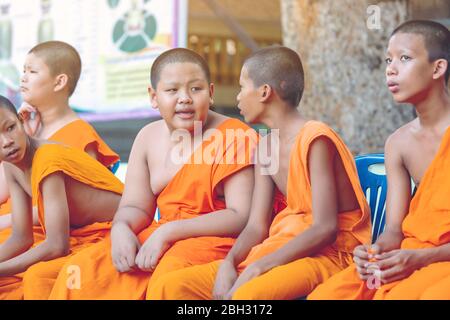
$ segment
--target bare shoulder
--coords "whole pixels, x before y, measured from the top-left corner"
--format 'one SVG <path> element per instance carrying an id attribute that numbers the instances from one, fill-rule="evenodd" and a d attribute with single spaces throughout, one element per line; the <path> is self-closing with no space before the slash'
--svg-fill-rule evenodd
<path id="1" fill-rule="evenodd" d="M 137 143 L 137 147 L 141 147 L 143 148 L 146 146 L 158 144 L 164 139 L 169 136 L 168 129 L 163 120 L 159 120 L 148 124 L 141 129 L 138 133 L 135 139 L 135 146 Z"/>
<path id="2" fill-rule="evenodd" d="M 392 154 L 403 155 L 405 148 L 408 144 L 413 138 L 413 129 L 416 125 L 417 120 L 416 119 L 399 128 L 390 135 L 387 139 L 385 145 L 385 153 Z"/>
<path id="3" fill-rule="evenodd" d="M 213 111 L 209 111 L 208 116 L 208 128 L 217 128 L 220 124 L 229 119 L 231 119 L 231 118 L 218 113 Z"/>
<path id="4" fill-rule="evenodd" d="M 312 141 L 309 147 L 308 154 L 308 158 L 310 162 L 315 161 L 322 164 L 328 161 L 331 163 L 337 154 L 337 150 L 335 145 L 332 141 L 328 136 L 319 136 Z"/>
<path id="5" fill-rule="evenodd" d="M 23 175 L 22 171 L 18 168 L 11 164 L 7 162 L 3 162 L 3 165 L 5 176 L 7 183 L 9 183 L 11 181 L 17 180 L 20 175 Z"/>
<path id="6" fill-rule="evenodd" d="M 146 139 L 151 138 L 149 139 L 153 139 L 155 138 L 154 136 L 157 132 L 161 133 L 161 130 L 165 129 L 166 130 L 167 128 L 164 122 L 164 120 L 158 120 L 148 124 L 141 129 L 138 134 L 138 138 L 140 136 L 145 136 Z"/>

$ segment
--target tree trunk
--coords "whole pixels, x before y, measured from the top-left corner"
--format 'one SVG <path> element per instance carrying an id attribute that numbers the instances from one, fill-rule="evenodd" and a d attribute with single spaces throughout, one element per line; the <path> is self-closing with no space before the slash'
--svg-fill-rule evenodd
<path id="1" fill-rule="evenodd" d="M 305 92 L 299 107 L 305 117 L 324 121 L 336 130 L 355 154 L 363 153 L 382 152 L 386 139 L 395 129 L 414 118 L 414 112 L 411 106 L 395 104 L 385 82 L 385 66 L 384 57 L 390 34 L 395 27 L 408 18 L 408 0 L 380 1 L 375 9 L 370 6 L 373 1 L 367 0 L 281 0 L 283 39 L 285 45 L 297 51 L 301 56 L 305 71 Z M 379 21 L 376 15 L 372 10 L 379 10 Z"/>

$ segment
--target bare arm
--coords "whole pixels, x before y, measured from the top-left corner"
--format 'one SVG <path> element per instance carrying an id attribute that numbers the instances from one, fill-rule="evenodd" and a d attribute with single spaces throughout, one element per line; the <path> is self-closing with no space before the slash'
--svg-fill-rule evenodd
<path id="1" fill-rule="evenodd" d="M 255 185 L 252 198 L 252 202 L 250 214 L 248 221 L 244 229 L 237 239 L 235 243 L 225 259 L 231 262 L 235 267 L 245 259 L 253 246 L 262 242 L 268 235 L 270 224 L 271 223 L 274 192 L 275 187 L 272 178 L 268 175 L 263 174 L 260 164 L 256 164 L 254 168 L 255 174 Z"/>
<path id="2" fill-rule="evenodd" d="M 401 226 L 404 219 L 408 211 L 411 198 L 411 178 L 403 162 L 401 154 L 402 142 L 400 138 L 394 134 L 387 139 L 385 147 L 385 163 L 387 175 L 388 187 L 386 206 L 386 225 L 385 230 L 380 236 L 376 242 L 380 252 L 388 251 L 399 248 L 403 237 Z"/>
<path id="3" fill-rule="evenodd" d="M 148 140 L 147 136 L 151 135 L 145 127 L 138 135 L 133 145 L 130 155 L 125 184 L 124 192 L 117 211 L 113 221 L 113 226 L 111 231 L 112 255 L 112 261 L 116 269 L 120 272 L 127 272 L 133 269 L 136 263 L 136 255 L 140 247 L 140 243 L 137 237 L 138 233 L 151 224 L 153 219 L 156 206 L 156 200 L 151 189 L 149 168 L 146 151 Z"/>
<path id="4" fill-rule="evenodd" d="M 12 215 L 13 214 L 9 213 L 0 216 L 0 230 L 6 229 L 12 227 Z M 35 226 L 39 226 L 40 224 L 38 216 L 37 207 L 34 206 L 32 209 L 33 221 L 33 225 Z"/>
<path id="5" fill-rule="evenodd" d="M 118 210 L 113 221 L 113 225 L 124 224 L 136 234 L 141 231 L 152 222 L 156 206 L 156 199 L 151 189 L 150 182 L 150 176 L 149 167 L 147 159 L 146 148 L 148 144 L 148 139 L 145 132 L 145 127 L 137 136 L 133 145 L 130 155 L 127 171 L 124 190 L 119 206 Z"/>
<path id="6" fill-rule="evenodd" d="M 10 188 L 12 200 L 12 209 L 14 214 L 12 216 L 12 232 L 9 238 L 5 242 L 0 245 L 0 262 L 8 260 L 29 249 L 33 242 L 31 208 L 31 199 L 22 187 L 17 181 L 11 170 L 10 165 L 5 165 L 5 178 Z"/>
<path id="7" fill-rule="evenodd" d="M 0 264 L 0 275 L 5 276 L 13 275 L 24 271 L 37 262 L 51 260 L 66 255 L 69 251 L 69 239 L 70 231 L 69 210 L 67 202 L 67 198 L 65 189 L 64 174 L 57 172 L 45 178 L 41 185 L 43 197 L 45 214 L 46 240 L 37 246 L 11 259 Z M 31 225 L 32 218 L 30 214 L 28 224 Z"/>
<path id="8" fill-rule="evenodd" d="M 4 168 L 4 164 L 0 162 L 0 204 L 2 204 L 6 202 L 10 196 L 8 186 L 5 175 Z"/>

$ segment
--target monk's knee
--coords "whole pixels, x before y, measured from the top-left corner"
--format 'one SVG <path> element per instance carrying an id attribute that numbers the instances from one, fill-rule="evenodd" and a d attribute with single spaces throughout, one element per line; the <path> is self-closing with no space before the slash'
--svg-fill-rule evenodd
<path id="1" fill-rule="evenodd" d="M 147 288 L 146 299 L 149 300 L 168 300 L 177 299 L 177 291 L 182 289 L 185 285 L 181 279 L 172 273 L 167 273 L 162 275 L 151 285 Z"/>
<path id="2" fill-rule="evenodd" d="M 46 272 L 45 268 L 42 267 L 41 263 L 38 263 L 28 268 L 26 272 L 24 274 L 23 280 L 24 286 L 27 285 L 31 285 L 36 282 L 37 279 L 41 279 L 46 277 Z"/>
<path id="3" fill-rule="evenodd" d="M 419 299 L 422 300 L 446 300 L 450 299 L 450 296 L 445 297 L 442 293 L 442 288 L 440 289 L 436 286 L 432 286 L 424 291 L 420 296 Z"/>
<path id="4" fill-rule="evenodd" d="M 258 290 L 251 286 L 247 283 L 238 288 L 234 293 L 232 297 L 233 300 L 266 300 L 265 296 L 264 298 L 263 296 L 263 292 L 260 290 Z"/>

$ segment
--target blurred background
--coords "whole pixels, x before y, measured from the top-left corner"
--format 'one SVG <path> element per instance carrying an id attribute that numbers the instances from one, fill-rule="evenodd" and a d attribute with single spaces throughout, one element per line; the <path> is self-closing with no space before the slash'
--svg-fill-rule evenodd
<path id="1" fill-rule="evenodd" d="M 385 71 L 384 54 L 390 34 L 397 25 L 409 19 L 433 19 L 450 27 L 450 0 L 388 0 L 380 1 L 356 0 L 79 0 L 0 0 L 0 94 L 7 95 L 18 107 L 21 101 L 18 86 L 25 54 L 37 43 L 48 40 L 61 40 L 72 44 L 80 53 L 83 63 L 82 76 L 70 104 L 85 119 L 90 122 L 109 145 L 120 154 L 122 162 L 127 162 L 132 143 L 138 131 L 149 122 L 159 119 L 159 114 L 151 109 L 146 92 L 151 64 L 158 54 L 172 47 L 188 47 L 203 55 L 209 64 L 216 88 L 214 110 L 235 117 L 239 117 L 235 99 L 239 89 L 238 81 L 242 62 L 255 49 L 276 44 L 283 44 L 295 50 L 301 55 L 306 75 L 305 93 L 299 107 L 304 117 L 322 120 L 332 126 L 343 138 L 355 154 L 383 152 L 384 139 L 397 128 L 414 117 L 412 106 L 395 105 L 385 84 Z"/>

